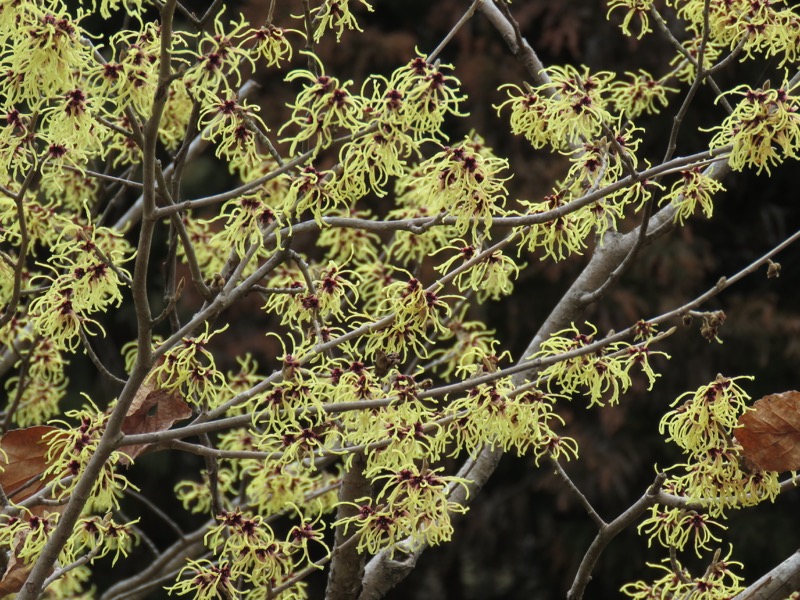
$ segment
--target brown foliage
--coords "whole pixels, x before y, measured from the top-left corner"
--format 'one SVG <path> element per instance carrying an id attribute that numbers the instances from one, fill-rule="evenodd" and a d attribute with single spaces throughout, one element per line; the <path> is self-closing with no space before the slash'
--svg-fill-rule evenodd
<path id="1" fill-rule="evenodd" d="M 58 428 L 48 426 L 38 426 L 10 431 L 0 438 L 0 468 L 0 485 L 12 503 L 22 502 L 45 487 L 55 476 L 41 477 L 48 465 L 47 457 L 48 447 L 44 436 Z M 172 394 L 156 388 L 151 384 L 145 383 L 139 390 L 130 407 L 122 426 L 123 433 L 130 434 L 148 433 L 169 429 L 175 421 L 191 416 L 191 410 L 185 401 L 177 394 Z M 18 559 L 16 546 L 11 553 L 4 573 L 0 580 L 0 598 L 19 592 L 30 572 L 31 566 Z M 35 515 L 42 516 L 44 512 L 58 512 L 63 508 L 59 506 L 36 506 L 30 511 Z M 147 445 L 126 446 L 124 453 L 132 459 L 143 452 Z"/>
<path id="2" fill-rule="evenodd" d="M 127 413 L 121 428 L 122 433 L 129 435 L 154 432 L 167 430 L 177 421 L 190 417 L 192 412 L 187 403 L 176 393 L 170 393 L 160 389 L 156 389 L 153 384 L 147 381 L 139 389 Z M 141 454 L 145 449 L 147 445 L 133 445 L 122 448 L 123 452 L 132 459 Z"/>
<path id="3" fill-rule="evenodd" d="M 800 392 L 788 391 L 783 393 L 768 395 L 755 402 L 752 410 L 748 411 L 739 418 L 739 426 L 736 430 L 736 437 L 742 446 L 745 458 L 764 470 L 782 472 L 800 470 Z"/>
<path id="4" fill-rule="evenodd" d="M 48 446 L 43 437 L 57 428 L 49 426 L 37 426 L 9 431 L 0 438 L 0 466 L 3 470 L 0 474 L 0 484 L 10 501 L 16 503 L 22 502 L 45 487 L 55 477 L 41 478 L 42 474 L 47 466 L 47 456 Z M 31 565 L 23 563 L 17 556 L 17 551 L 22 541 L 15 538 L 13 551 L 9 553 L 8 562 L 0 582 L 0 599 L 19 591 L 30 573 Z M 32 514 L 42 516 L 44 512 L 59 512 L 62 507 L 36 506 L 31 509 Z"/>
<path id="5" fill-rule="evenodd" d="M 50 426 L 37 426 L 28 428 L 8 431 L 0 439 L 0 466 L 4 470 L 0 474 L 0 484 L 11 502 L 20 503 L 46 486 L 47 481 L 39 479 L 47 465 L 46 456 L 48 449 L 47 443 L 42 439 L 44 435 L 57 429 Z"/>

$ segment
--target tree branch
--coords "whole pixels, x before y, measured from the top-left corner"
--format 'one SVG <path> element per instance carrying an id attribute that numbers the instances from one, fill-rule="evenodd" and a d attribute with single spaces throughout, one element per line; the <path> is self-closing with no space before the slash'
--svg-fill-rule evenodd
<path id="1" fill-rule="evenodd" d="M 144 218 L 134 272 L 133 296 L 137 316 L 138 338 L 138 352 L 135 366 L 108 421 L 95 453 L 90 459 L 76 485 L 54 531 L 44 546 L 18 596 L 18 600 L 36 600 L 43 590 L 42 586 L 67 541 L 91 494 L 95 481 L 105 467 L 105 463 L 115 448 L 124 418 L 136 392 L 145 378 L 152 362 L 149 300 L 147 296 L 147 269 L 154 222 L 151 218 L 155 205 L 155 156 L 159 122 L 167 96 L 166 83 L 169 79 L 170 63 L 170 47 L 172 39 L 172 19 L 175 7 L 175 0 L 168 0 L 161 14 L 161 60 L 158 83 L 152 114 L 145 128 L 144 161 Z"/>
<path id="2" fill-rule="evenodd" d="M 651 486 L 640 499 L 608 525 L 601 527 L 597 535 L 584 556 L 572 585 L 567 595 L 567 600 L 580 600 L 583 596 L 586 586 L 591 579 L 591 574 L 605 547 L 623 530 L 631 525 L 651 506 L 656 503 L 659 491 L 666 478 L 665 473 L 659 473 Z"/>
<path id="3" fill-rule="evenodd" d="M 793 592 L 800 591 L 800 549 L 784 561 L 734 597 L 733 600 L 783 600 L 789 597 Z"/>

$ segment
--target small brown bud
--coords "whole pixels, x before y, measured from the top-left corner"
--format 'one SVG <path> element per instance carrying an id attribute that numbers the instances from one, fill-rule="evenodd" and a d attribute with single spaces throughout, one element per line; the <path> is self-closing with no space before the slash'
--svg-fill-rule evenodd
<path id="1" fill-rule="evenodd" d="M 776 278 L 780 276 L 781 267 L 780 263 L 774 262 L 772 260 L 768 260 L 767 278 L 769 279 Z"/>
<path id="2" fill-rule="evenodd" d="M 217 292 L 222 289 L 225 284 L 225 280 L 224 276 L 220 273 L 215 273 L 207 283 L 212 292 Z"/>
<path id="3" fill-rule="evenodd" d="M 377 377 L 382 378 L 396 365 L 400 362 L 400 357 L 398 353 L 393 352 L 388 354 L 379 349 L 376 354 L 375 363 L 375 373 Z"/>
<path id="4" fill-rule="evenodd" d="M 720 310 L 718 311 L 711 312 L 703 315 L 703 323 L 700 330 L 702 336 L 709 341 L 718 339 L 719 328 L 726 322 L 726 314 Z"/>
<path id="5" fill-rule="evenodd" d="M 498 368 L 499 360 L 495 355 L 489 355 L 482 358 L 482 367 L 484 373 L 492 373 L 497 372 Z"/>

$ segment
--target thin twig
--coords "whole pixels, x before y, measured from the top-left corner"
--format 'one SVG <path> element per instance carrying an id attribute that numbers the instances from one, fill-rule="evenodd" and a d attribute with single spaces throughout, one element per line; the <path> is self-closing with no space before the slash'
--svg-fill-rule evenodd
<path id="1" fill-rule="evenodd" d="M 562 481 L 566 484 L 568 488 L 577 499 L 587 513 L 599 528 L 607 527 L 607 525 L 594 508 L 580 489 L 575 484 L 567 474 L 557 459 L 551 456 L 548 459 L 555 469 L 555 472 Z"/>
<path id="2" fill-rule="evenodd" d="M 662 162 L 665 162 L 671 159 L 677 147 L 677 137 L 685 116 L 687 113 L 690 105 L 706 74 L 703 64 L 706 47 L 710 33 L 709 20 L 710 0 L 704 0 L 703 15 L 703 31 L 698 52 L 697 66 L 695 72 L 695 77 L 689 90 L 678 112 L 673 119 L 673 126 L 669 138 L 665 155 Z"/>
<path id="3" fill-rule="evenodd" d="M 63 167 L 66 170 L 78 173 L 90 177 L 122 185 L 124 187 L 136 189 L 142 189 L 143 185 L 142 183 L 128 179 L 114 176 L 86 169 L 80 169 L 67 165 Z"/>
<path id="4" fill-rule="evenodd" d="M 204 14 L 201 18 L 196 21 L 196 25 L 199 30 L 203 30 L 216 14 L 218 10 L 222 7 L 224 3 L 223 0 L 215 0 L 212 4 Z"/>
<path id="5" fill-rule="evenodd" d="M 176 533 L 179 539 L 184 539 L 186 535 L 174 520 L 167 515 L 162 509 L 145 496 L 134 490 L 129 486 L 124 491 L 125 495 L 135 499 L 147 507 L 150 511 L 156 515 L 171 529 Z"/>
<path id="6" fill-rule="evenodd" d="M 102 548 L 102 546 L 98 545 L 87 553 L 71 563 L 54 571 L 52 575 L 46 579 L 42 585 L 42 589 L 46 590 L 49 585 L 62 577 L 67 573 L 90 562 L 95 558 Z"/>
<path id="7" fill-rule="evenodd" d="M 126 380 L 118 377 L 112 373 L 102 362 L 93 349 L 87 335 L 82 327 L 78 328 L 80 338 L 87 354 L 92 362 L 101 374 L 105 378 L 114 383 L 120 385 L 125 385 Z"/>
<path id="8" fill-rule="evenodd" d="M 317 294 L 316 288 L 308 266 L 302 256 L 295 251 L 289 250 L 288 255 L 291 259 L 298 267 L 305 281 L 309 294 L 316 296 Z M 324 343 L 324 337 L 322 331 L 322 324 L 318 308 L 312 308 L 312 321 L 319 345 Z"/>
<path id="9" fill-rule="evenodd" d="M 29 384 L 28 372 L 32 353 L 35 345 L 30 350 L 22 356 L 17 377 L 15 393 L 13 398 L 7 407 L 0 432 L 5 432 L 9 430 L 13 422 L 13 418 L 21 402 L 25 390 Z"/>
<path id="10" fill-rule="evenodd" d="M 15 265 L 11 295 L 6 305 L 5 310 L 0 318 L 0 330 L 15 316 L 21 295 L 23 273 L 28 256 L 28 251 L 30 240 L 24 208 L 24 197 L 40 170 L 40 165 L 35 164 L 28 172 L 19 190 L 13 198 L 16 210 L 19 230 L 19 238 L 20 242 L 17 251 L 17 259 Z"/>
<path id="11" fill-rule="evenodd" d="M 478 8 L 484 0 L 473 0 L 472 4 L 457 22 L 440 43 L 426 58 L 426 63 L 433 63 L 444 49 L 447 45 L 463 26 L 466 22 L 470 20 Z"/>
<path id="12" fill-rule="evenodd" d="M 665 473 L 659 473 L 654 482 L 641 498 L 610 523 L 602 527 L 584 555 L 572 585 L 567 595 L 568 600 L 580 600 L 583 596 L 585 589 L 591 578 L 591 574 L 605 547 L 622 531 L 633 523 L 651 506 L 656 503 L 657 495 L 666 479 Z"/>
<path id="13" fill-rule="evenodd" d="M 316 154 L 316 150 L 309 150 L 270 172 L 254 180 L 222 193 L 194 200 L 183 201 L 174 205 L 158 209 L 154 212 L 153 219 L 161 219 L 172 213 L 184 211 L 218 204 L 243 195 L 252 190 L 259 188 L 265 183 L 303 164 Z M 367 135 L 375 130 L 377 125 L 373 123 L 357 132 L 343 136 L 334 140 L 334 143 L 346 142 Z"/>

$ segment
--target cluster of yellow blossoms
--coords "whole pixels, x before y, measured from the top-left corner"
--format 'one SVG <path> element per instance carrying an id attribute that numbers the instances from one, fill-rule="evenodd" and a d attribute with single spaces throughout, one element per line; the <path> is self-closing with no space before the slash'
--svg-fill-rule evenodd
<path id="1" fill-rule="evenodd" d="M 603 340 L 591 324 L 583 334 L 574 325 L 547 338 L 529 359 L 540 367 L 532 381 L 520 381 L 500 369 L 508 358 L 483 322 L 468 320 L 469 304 L 510 295 L 529 255 L 559 261 L 600 243 L 619 230 L 621 221 L 656 204 L 670 204 L 680 225 L 699 212 L 710 218 L 721 184 L 697 163 L 659 169 L 636 157 L 645 131 L 634 122 L 664 109 L 681 84 L 704 78 L 733 52 L 776 57 L 781 66 L 795 60 L 800 43 L 800 16 L 769 0 L 668 0 L 690 35 L 664 73 L 592 71 L 586 66 L 554 66 L 539 72 L 537 85 L 507 85 L 497 110 L 534 149 L 561 153 L 568 167 L 553 189 L 534 200 L 509 198 L 510 165 L 475 132 L 450 141 L 447 120 L 464 116 L 465 97 L 452 66 L 418 52 L 386 76 L 374 75 L 359 84 L 336 77 L 310 49 L 331 31 L 338 42 L 346 30 L 360 30 L 356 14 L 374 9 L 367 1 L 323 0 L 296 21 L 298 29 L 254 25 L 221 9 L 205 22 L 187 11 L 179 28 L 166 16 L 173 2 L 95 0 L 71 13 L 65 0 L 0 1 L 0 109 L 0 290 L 2 358 L 18 370 L 4 382 L 13 404 L 5 423 L 26 427 L 50 420 L 44 475 L 52 503 L 66 502 L 98 452 L 115 403 L 63 412 L 68 421 L 52 420 L 68 390 L 67 367 L 80 349 L 102 366 L 92 347 L 136 286 L 135 207 L 116 225 L 110 219 L 129 190 L 157 196 L 143 227 L 167 222 L 165 312 L 143 326 L 169 335 L 151 337 L 157 359 L 144 385 L 183 399 L 200 425 L 225 418 L 229 427 L 197 452 L 210 458 L 205 473 L 177 484 L 174 492 L 187 510 L 212 516 L 203 537 L 209 555 L 188 562 L 170 592 L 201 597 L 303 599 L 306 585 L 293 577 L 331 557 L 324 534 L 328 525 L 351 537 L 360 552 L 402 551 L 449 541 L 469 480 L 445 474 L 442 460 L 498 448 L 541 460 L 578 457 L 577 442 L 562 434 L 558 403 L 583 395 L 589 407 L 617 403 L 630 386 L 637 365 L 653 387 L 653 328 L 634 343 Z M 755 504 L 778 493 L 775 474 L 743 470 L 733 428 L 747 398 L 734 379 L 721 378 L 689 396 L 662 420 L 661 433 L 686 451 L 687 463 L 674 466 L 666 490 L 701 510 L 655 506 L 640 530 L 667 548 L 709 550 L 726 509 Z M 800 142 L 796 83 L 785 78 L 778 87 L 736 86 L 722 99 L 739 101 L 711 134 L 709 159 L 722 157 L 735 169 L 768 170 L 797 153 Z M 112 451 L 95 478 L 89 500 L 57 560 L 73 566 L 50 593 L 78 594 L 88 578 L 88 564 L 106 556 L 125 557 L 138 540 L 135 521 L 121 525 L 112 518 L 123 494 L 136 491 L 120 469 L 133 461 L 123 447 Z M 277 370 L 265 376 L 251 356 L 238 357 L 238 370 L 226 373 L 216 365 L 229 325 L 213 325 L 228 299 L 255 293 L 282 349 Z M 661 581 L 622 588 L 631 598 L 682 597 L 713 600 L 735 592 L 740 582 L 728 555 L 696 579 L 671 562 Z M 0 516 L 0 549 L 27 565 L 36 560 L 62 518 L 58 512 L 8 506 Z M 207 144 L 241 187 L 185 203 L 178 176 Z M 272 123 L 273 110 L 245 97 L 247 71 L 289 68 L 283 80 L 297 91 L 283 123 Z M 609 0 L 609 17 L 620 19 L 623 32 L 641 38 L 664 23 L 652 0 Z M 178 262 L 186 265 L 203 303 L 189 326 L 182 326 L 175 310 L 183 284 L 174 283 Z M 133 28 L 102 38 L 83 28 L 92 11 L 107 19 L 123 11 Z M 339 498 L 338 491 L 356 469 L 373 485 L 371 496 Z M 154 190 L 136 181 L 143 162 L 153 167 Z M 122 347 L 126 373 L 136 364 L 136 342 Z M 140 310 L 152 281 L 133 291 Z M 285 533 L 270 524 L 280 516 L 290 523 Z M 315 251 L 296 242 L 312 232 Z M 434 381 L 455 386 L 431 391 Z M 291 68 L 298 55 L 308 68 Z M 159 160 L 146 149 L 155 140 Z"/>

